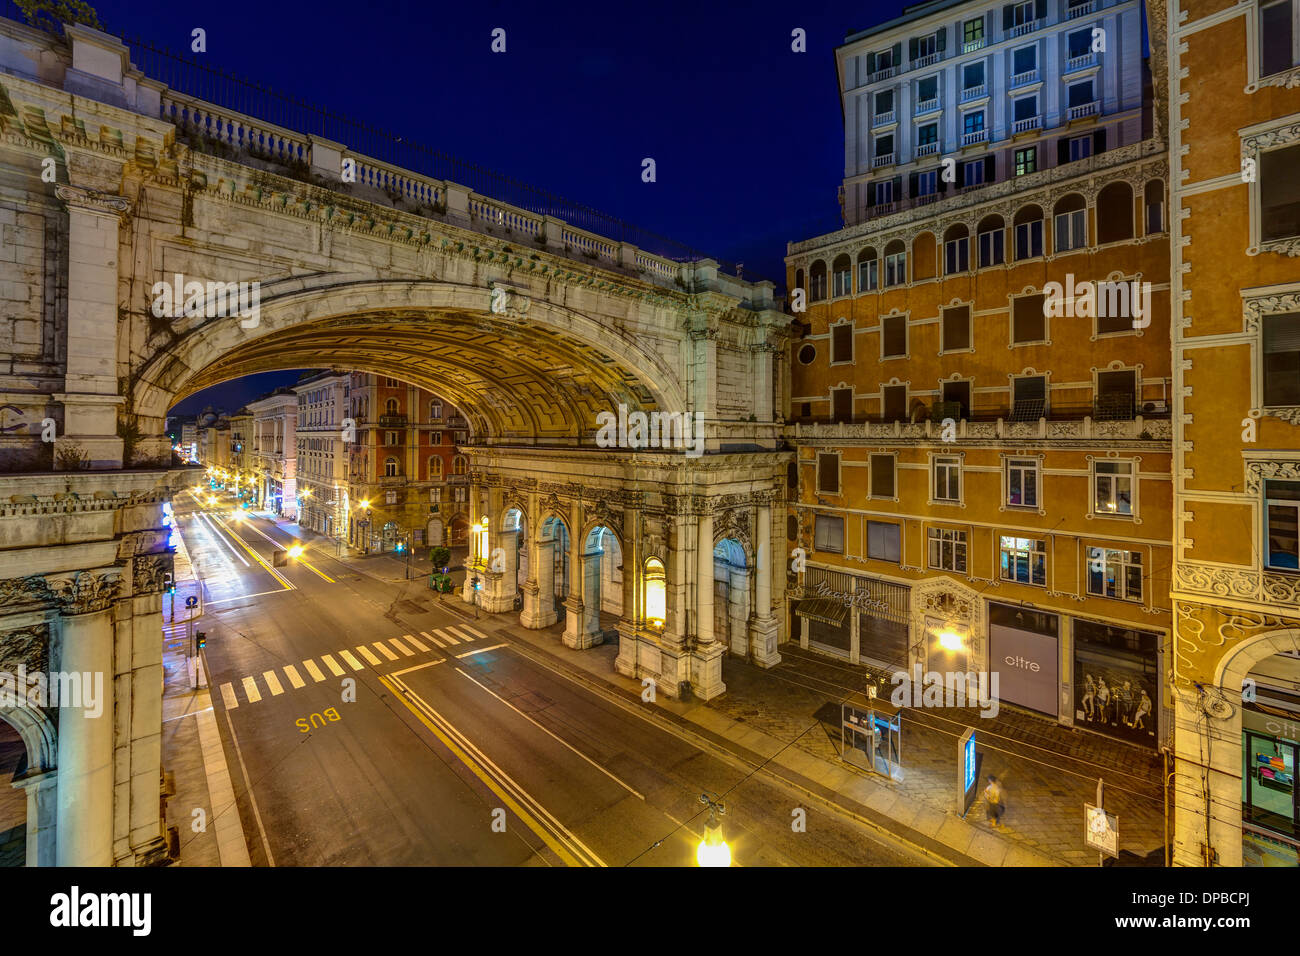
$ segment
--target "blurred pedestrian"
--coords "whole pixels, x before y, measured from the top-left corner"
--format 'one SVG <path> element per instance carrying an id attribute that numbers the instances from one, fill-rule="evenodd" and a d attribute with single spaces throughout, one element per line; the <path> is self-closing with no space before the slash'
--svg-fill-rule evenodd
<path id="1" fill-rule="evenodd" d="M 995 828 L 1000 827 L 1002 815 L 1005 811 L 1005 800 L 1003 791 L 995 776 L 989 775 L 987 779 L 987 785 L 984 791 L 987 817 L 991 826 Z"/>

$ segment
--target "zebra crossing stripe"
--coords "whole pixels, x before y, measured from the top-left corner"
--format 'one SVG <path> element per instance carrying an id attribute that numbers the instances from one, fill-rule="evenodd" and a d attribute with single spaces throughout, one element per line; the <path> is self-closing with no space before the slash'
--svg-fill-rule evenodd
<path id="1" fill-rule="evenodd" d="M 371 666 L 377 666 L 382 662 L 370 650 L 363 645 L 356 647 L 357 652 L 361 654 Z M 341 653 L 347 654 L 346 651 Z"/>
<path id="2" fill-rule="evenodd" d="M 461 629 L 457 629 L 449 626 L 445 630 L 457 636 L 465 643 L 471 643 L 474 639 L 473 637 L 465 633 L 465 631 Z"/>
<path id="3" fill-rule="evenodd" d="M 411 635 L 404 635 L 404 640 L 405 640 L 415 646 L 420 652 L 428 652 L 429 648 Z"/>
<path id="4" fill-rule="evenodd" d="M 246 677 L 242 679 L 242 683 L 248 702 L 253 703 L 261 700 L 261 695 L 259 690 L 253 677 Z"/>
<path id="5" fill-rule="evenodd" d="M 272 696 L 278 696 L 284 692 L 281 684 L 275 672 L 269 670 L 263 673 L 263 675 Z"/>
<path id="6" fill-rule="evenodd" d="M 443 643 L 426 632 L 420 632 L 421 635 L 441 649 L 445 649 L 445 645 Z"/>
<path id="7" fill-rule="evenodd" d="M 344 661 L 355 671 L 363 670 L 364 665 L 353 655 L 347 650 L 343 650 L 339 652 Z"/>
<path id="8" fill-rule="evenodd" d="M 332 655 L 326 654 L 322 656 L 322 660 L 335 676 L 342 676 L 345 672 L 343 668 L 336 662 Z"/>
<path id="9" fill-rule="evenodd" d="M 315 682 L 325 681 L 325 677 L 313 660 L 306 660 L 302 663 L 304 667 Z"/>
<path id="10" fill-rule="evenodd" d="M 391 644 L 405 656 L 414 656 L 414 652 L 407 647 L 402 641 L 396 638 L 389 639 L 389 644 Z"/>
<path id="11" fill-rule="evenodd" d="M 397 661 L 397 655 L 392 652 L 383 642 L 375 642 L 372 646 L 379 650 L 389 661 Z"/>
<path id="12" fill-rule="evenodd" d="M 482 640 L 488 640 L 487 636 L 466 624 L 458 626 L 464 631 Z"/>
<path id="13" fill-rule="evenodd" d="M 443 628 L 435 631 L 434 633 L 454 645 L 459 644 L 458 636 L 453 636 L 453 633 L 450 628 Z"/>
<path id="14" fill-rule="evenodd" d="M 238 700 L 230 683 L 226 682 L 221 685 L 221 691 L 224 704 L 228 711 L 239 707 Z"/>
<path id="15" fill-rule="evenodd" d="M 305 686 L 305 681 L 303 681 L 299 673 L 294 665 L 286 665 L 283 669 L 286 675 L 289 679 L 294 689 L 299 689 Z"/>

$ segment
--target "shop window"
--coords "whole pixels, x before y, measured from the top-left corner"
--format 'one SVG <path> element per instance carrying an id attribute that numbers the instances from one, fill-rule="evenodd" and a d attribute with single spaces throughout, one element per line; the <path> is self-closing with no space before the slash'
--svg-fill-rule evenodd
<path id="1" fill-rule="evenodd" d="M 1266 540 L 1265 563 L 1270 569 L 1294 572 L 1300 569 L 1300 486 L 1300 482 L 1282 481 L 1265 481 L 1266 522 L 1265 535 Z"/>
<path id="2" fill-rule="evenodd" d="M 1138 602 L 1142 601 L 1142 556 L 1141 552 L 1107 548 L 1091 547 L 1087 549 L 1088 567 L 1088 592 L 1093 595 Z"/>
<path id="3" fill-rule="evenodd" d="M 1039 485 L 1040 459 L 1007 459 L 1007 483 L 1006 502 L 1008 507 L 1029 508 L 1037 509 L 1039 505 Z"/>
<path id="4" fill-rule="evenodd" d="M 1046 560 L 1046 544 L 1044 540 L 1006 536 L 1001 536 L 1000 541 L 1001 576 L 1003 580 L 1042 586 L 1046 584 L 1045 564 Z"/>
<path id="5" fill-rule="evenodd" d="M 819 494 L 829 494 L 836 495 L 840 494 L 839 455 L 834 453 L 820 453 L 817 457 L 817 486 Z"/>
<path id="6" fill-rule="evenodd" d="M 814 547 L 816 551 L 842 554 L 844 549 L 843 537 L 844 521 L 842 517 L 825 515 L 816 515 L 815 522 Z"/>
<path id="7" fill-rule="evenodd" d="M 891 454 L 873 454 L 869 456 L 870 472 L 870 497 L 875 498 L 896 498 L 895 477 L 896 458 Z"/>
<path id="8" fill-rule="evenodd" d="M 966 572 L 966 560 L 967 540 L 966 531 L 932 528 L 928 532 L 929 567 L 933 569 L 945 570 L 962 573 Z"/>
<path id="9" fill-rule="evenodd" d="M 938 502 L 949 503 L 959 503 L 961 499 L 961 458 L 956 456 L 934 456 L 932 466 L 933 499 Z"/>
<path id="10" fill-rule="evenodd" d="M 1159 635 L 1075 618 L 1072 623 L 1074 651 L 1075 726 L 1154 748 L 1157 742 L 1159 699 L 1158 657 Z"/>
<path id="11" fill-rule="evenodd" d="M 867 521 L 868 557 L 873 559 L 899 563 L 901 556 L 901 549 L 900 526 L 893 523 L 885 522 Z"/>
<path id="12" fill-rule="evenodd" d="M 1133 505 L 1134 463 L 1130 461 L 1107 460 L 1094 461 L 1094 514 L 1104 515 L 1133 516 Z"/>

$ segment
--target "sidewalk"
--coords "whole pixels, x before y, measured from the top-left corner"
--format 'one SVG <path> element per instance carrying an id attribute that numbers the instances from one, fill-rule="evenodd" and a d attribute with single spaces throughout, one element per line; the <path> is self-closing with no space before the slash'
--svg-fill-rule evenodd
<path id="1" fill-rule="evenodd" d="M 839 759 L 839 703 L 852 687 L 862 687 L 866 669 L 810 656 L 796 645 L 781 645 L 783 663 L 768 671 L 729 657 L 724 664 L 725 695 L 711 702 L 680 702 L 660 696 L 651 713 L 682 731 L 702 738 L 754 766 L 763 763 L 788 783 L 831 801 L 936 859 L 967 866 L 1098 866 L 1098 854 L 1083 844 L 1083 803 L 1093 803 L 1098 775 L 1106 779 L 1106 809 L 1119 817 L 1120 849 L 1144 854 L 1163 846 L 1163 804 L 1160 793 L 1160 755 L 1017 712 L 986 719 L 976 710 L 903 710 L 900 780 L 858 769 Z M 560 643 L 560 626 L 532 632 L 502 614 L 482 617 L 476 627 L 512 639 L 521 650 L 596 690 L 644 709 L 641 683 L 615 673 L 616 643 L 576 652 Z M 957 741 L 965 727 L 976 729 L 981 792 L 985 775 L 995 774 L 1005 789 L 1007 808 L 1000 831 L 988 826 L 982 798 L 978 796 L 963 820 L 956 811 Z"/>

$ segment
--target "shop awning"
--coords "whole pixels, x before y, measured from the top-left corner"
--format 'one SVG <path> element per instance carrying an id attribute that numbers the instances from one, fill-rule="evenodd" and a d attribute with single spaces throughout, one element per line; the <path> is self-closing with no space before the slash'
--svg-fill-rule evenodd
<path id="1" fill-rule="evenodd" d="M 814 599 L 800 602 L 795 611 L 796 615 L 828 624 L 838 627 L 843 624 L 848 608 L 842 601 L 831 599 Z"/>

